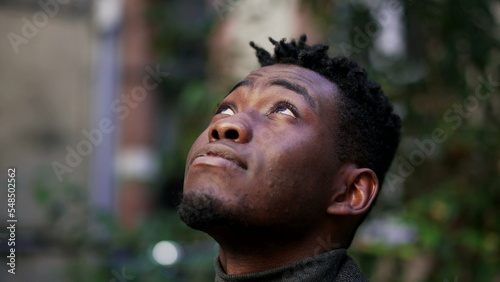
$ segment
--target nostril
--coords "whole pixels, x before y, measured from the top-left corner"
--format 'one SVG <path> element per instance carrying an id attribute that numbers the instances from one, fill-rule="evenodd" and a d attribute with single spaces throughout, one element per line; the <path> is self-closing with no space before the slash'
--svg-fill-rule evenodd
<path id="1" fill-rule="evenodd" d="M 219 135 L 217 131 L 218 130 L 213 130 L 211 134 L 211 136 L 215 139 L 219 139 Z"/>
<path id="2" fill-rule="evenodd" d="M 225 133 L 225 138 L 230 139 L 238 139 L 239 135 L 237 131 L 235 130 L 227 130 Z"/>

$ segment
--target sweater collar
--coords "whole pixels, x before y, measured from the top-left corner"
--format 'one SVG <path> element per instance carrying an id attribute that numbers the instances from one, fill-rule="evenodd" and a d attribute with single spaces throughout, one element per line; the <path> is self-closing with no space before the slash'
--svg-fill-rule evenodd
<path id="1" fill-rule="evenodd" d="M 346 249 L 336 249 L 323 253 L 286 265 L 273 269 L 261 272 L 241 274 L 236 274 L 230 275 L 225 273 L 220 263 L 219 257 L 215 259 L 216 282 L 227 282 L 238 281 L 242 282 L 249 281 L 334 281 L 342 277 L 348 277 L 359 278 L 348 281 L 366 281 L 360 270 L 354 262 L 346 253 Z"/>

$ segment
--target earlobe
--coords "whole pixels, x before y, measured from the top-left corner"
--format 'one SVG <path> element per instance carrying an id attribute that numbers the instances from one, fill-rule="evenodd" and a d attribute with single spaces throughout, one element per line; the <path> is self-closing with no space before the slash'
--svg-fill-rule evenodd
<path id="1" fill-rule="evenodd" d="M 352 165 L 345 168 L 343 172 L 339 175 L 343 184 L 341 188 L 334 194 L 327 209 L 327 214 L 338 215 L 359 215 L 365 213 L 369 209 L 379 190 L 379 185 L 377 176 L 371 169 L 365 168 L 357 168 Z"/>

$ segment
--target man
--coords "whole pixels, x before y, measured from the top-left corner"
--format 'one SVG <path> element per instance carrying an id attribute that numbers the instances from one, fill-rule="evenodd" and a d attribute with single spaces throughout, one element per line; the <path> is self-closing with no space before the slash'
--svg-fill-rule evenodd
<path id="1" fill-rule="evenodd" d="M 216 264 L 216 281 L 366 281 L 358 266 L 346 253 L 356 230 L 372 206 L 398 146 L 400 133 L 400 120 L 378 85 L 367 80 L 365 70 L 345 57 L 328 58 L 326 45 L 307 46 L 305 34 L 297 41 L 288 42 L 271 40 L 275 47 L 273 56 L 251 42 L 262 67 L 251 73 L 237 84 L 217 107 L 211 123 L 194 143 L 187 157 L 183 198 L 179 211 L 182 220 L 190 227 L 206 232 L 219 243 L 220 249 Z"/>

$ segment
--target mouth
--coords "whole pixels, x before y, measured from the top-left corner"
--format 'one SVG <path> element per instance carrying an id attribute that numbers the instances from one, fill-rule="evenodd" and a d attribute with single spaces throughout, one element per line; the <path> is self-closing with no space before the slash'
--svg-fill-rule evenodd
<path id="1" fill-rule="evenodd" d="M 221 148 L 219 146 L 215 147 L 209 148 L 204 148 L 197 152 L 191 160 L 190 165 L 197 163 L 203 163 L 211 165 L 215 165 L 217 166 L 227 164 L 228 161 L 230 164 L 235 165 L 240 168 L 245 170 L 247 169 L 247 165 L 243 159 L 237 154 L 231 150 L 226 148 Z"/>

